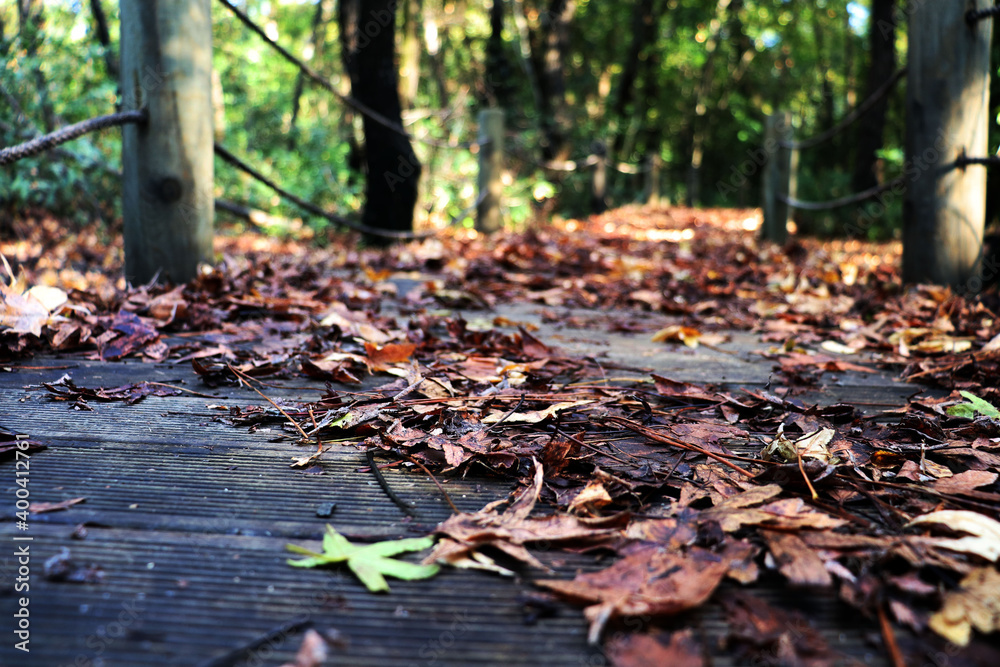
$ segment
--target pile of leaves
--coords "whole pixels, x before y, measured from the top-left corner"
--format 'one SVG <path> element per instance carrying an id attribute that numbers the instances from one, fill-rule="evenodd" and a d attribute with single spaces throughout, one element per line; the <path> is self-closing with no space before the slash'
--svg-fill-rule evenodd
<path id="1" fill-rule="evenodd" d="M 507 478 L 518 487 L 513 495 L 472 514 L 457 512 L 435 530 L 438 539 L 424 565 L 532 572 L 542 607 L 551 596 L 579 603 L 590 624 L 590 638 L 622 665 L 637 655 L 656 656 L 658 664 L 700 664 L 699 633 L 677 621 L 679 613 L 718 598 L 727 614 L 730 649 L 783 664 L 835 664 L 839 656 L 806 621 L 773 607 L 752 592 L 754 582 L 781 577 L 789 586 L 831 590 L 871 619 L 895 665 L 945 647 L 954 659 L 980 660 L 996 650 L 972 639 L 1000 626 L 1000 486 L 1000 368 L 1000 332 L 995 294 L 963 295 L 929 285 L 902 290 L 895 267 L 899 247 L 796 242 L 782 249 L 756 243 L 745 212 L 626 209 L 584 221 L 486 239 L 461 234 L 376 252 L 337 246 L 309 253 L 294 244 L 255 247 L 246 237 L 221 243 L 222 261 L 186 285 L 115 286 L 113 279 L 94 290 L 53 282 L 38 290 L 43 271 L 18 242 L 20 265 L 2 288 L 0 354 L 11 360 L 42 352 L 76 353 L 107 360 L 131 357 L 189 362 L 208 386 L 298 375 L 330 382 L 324 397 L 292 406 L 233 410 L 236 425 L 277 421 L 310 450 L 293 465 L 321 465 L 324 452 L 346 441 L 439 476 L 483 474 Z M 611 328 L 689 345 L 730 329 L 751 329 L 775 345 L 776 387 L 734 392 L 653 375 L 638 381 L 609 379 L 595 362 L 566 356 L 514 322 L 479 328 L 454 313 L 517 300 L 543 303 L 560 320 L 568 307 L 632 313 L 603 320 Z M 873 370 L 840 355 L 860 352 L 909 378 L 946 388 L 939 399 L 917 398 L 887 419 L 864 418 L 850 405 L 810 406 L 791 398 L 790 390 L 825 370 Z M 560 549 L 614 556 L 609 565 L 567 581 L 549 578 L 539 552 Z M 89 391 L 65 379 L 48 390 L 62 400 L 137 400 L 162 390 L 148 385 Z M 352 561 L 354 547 L 334 534 L 300 566 Z M 365 582 L 382 587 L 381 574 L 430 575 L 392 562 Z M 667 331 L 648 321 L 649 312 L 674 318 Z M 410 543 L 376 549 L 381 559 L 407 549 Z M 373 390 L 350 389 L 368 377 L 383 378 Z M 742 585 L 738 593 L 719 591 L 726 579 Z"/>

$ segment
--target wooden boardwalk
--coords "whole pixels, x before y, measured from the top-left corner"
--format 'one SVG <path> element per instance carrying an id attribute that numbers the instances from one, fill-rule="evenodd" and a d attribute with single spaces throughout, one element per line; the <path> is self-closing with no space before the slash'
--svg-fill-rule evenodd
<path id="1" fill-rule="evenodd" d="M 0 615 L 10 627 L 18 568 L 14 545 L 30 545 L 30 655 L 15 651 L 9 630 L 0 643 L 0 665 L 149 666 L 277 665 L 292 658 L 307 624 L 340 640 L 326 665 L 603 665 L 607 658 L 586 642 L 587 625 L 579 608 L 560 604 L 554 615 L 529 622 L 524 597 L 536 591 L 528 581 L 448 568 L 425 582 L 390 581 L 391 594 L 373 595 L 345 571 L 293 569 L 286 564 L 285 544 L 315 541 L 328 522 L 353 540 L 422 536 L 452 513 L 425 474 L 386 471 L 391 486 L 419 510 L 419 520 L 408 519 L 379 489 L 360 450 L 349 446 L 324 454 L 322 475 L 290 469 L 289 461 L 304 451 L 265 428 L 252 433 L 222 422 L 224 407 L 264 404 L 253 392 L 231 388 L 207 390 L 188 365 L 95 362 L 71 358 L 34 358 L 0 371 L 0 425 L 48 446 L 30 457 L 30 501 L 87 500 L 64 511 L 30 515 L 28 530 L 19 531 L 15 522 L 15 465 L 10 459 L 0 465 L 4 504 L 0 526 Z M 545 324 L 537 335 L 573 354 L 599 356 L 608 366 L 608 375 L 641 376 L 639 369 L 650 369 L 674 379 L 762 387 L 775 365 L 752 351 L 768 347 L 753 335 L 736 333 L 719 351 L 652 344 L 647 334 L 629 335 Z M 883 655 L 868 641 L 874 628 L 830 594 L 789 590 L 783 584 L 762 585 L 756 591 L 779 606 L 800 610 L 850 664 L 885 664 Z M 95 403 L 91 412 L 73 410 L 37 386 L 65 375 L 82 387 L 117 386 L 142 380 L 168 383 L 215 395 L 212 399 L 191 395 L 149 398 L 137 404 Z M 917 389 L 887 375 L 825 374 L 826 387 L 802 400 L 856 402 L 872 412 L 880 405 L 898 405 Z M 461 510 L 474 511 L 511 491 L 510 481 L 471 477 L 448 480 L 449 493 Z M 712 665 L 734 664 L 718 640 L 726 633 L 720 608 L 714 602 L 684 619 L 695 624 L 712 649 Z M 65 551 L 80 569 L 70 571 L 97 578 L 97 583 L 77 583 L 45 577 L 45 561 Z M 562 579 L 594 565 L 592 559 L 540 551 L 537 555 Z M 274 397 L 314 401 L 319 383 L 273 391 Z M 537 306 L 510 306 L 501 313 L 516 321 L 539 320 Z"/>

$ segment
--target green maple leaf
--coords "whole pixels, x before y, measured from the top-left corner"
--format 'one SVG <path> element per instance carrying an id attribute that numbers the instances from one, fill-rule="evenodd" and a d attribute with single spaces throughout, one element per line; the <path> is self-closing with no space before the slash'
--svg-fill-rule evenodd
<path id="1" fill-rule="evenodd" d="M 948 415 L 974 419 L 976 415 L 980 414 L 993 419 L 1000 419 L 1000 411 L 990 403 L 982 399 L 967 391 L 960 391 L 960 394 L 969 401 L 964 403 L 959 403 L 949 407 L 946 411 Z"/>
<path id="2" fill-rule="evenodd" d="M 434 576 L 439 570 L 438 565 L 422 565 L 396 560 L 391 557 L 402 553 L 420 551 L 431 547 L 434 543 L 434 537 L 412 538 L 381 542 L 363 546 L 353 544 L 328 524 L 323 540 L 323 554 L 292 544 L 285 545 L 287 550 L 308 557 L 296 560 L 288 559 L 288 564 L 295 567 L 315 567 L 333 564 L 346 563 L 349 568 L 371 592 L 389 592 L 385 576 L 406 580 L 417 580 Z"/>

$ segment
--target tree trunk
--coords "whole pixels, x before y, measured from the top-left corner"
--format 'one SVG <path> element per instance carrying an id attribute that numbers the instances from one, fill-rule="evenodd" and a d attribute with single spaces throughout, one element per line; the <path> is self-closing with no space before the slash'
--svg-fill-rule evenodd
<path id="1" fill-rule="evenodd" d="M 395 9 L 397 5 L 394 0 L 343 0 L 339 3 L 343 62 L 351 81 L 352 95 L 359 101 L 397 125 L 402 125 L 397 71 L 395 64 Z M 365 116 L 363 122 L 365 140 L 366 184 L 366 202 L 362 220 L 369 226 L 390 230 L 412 231 L 421 166 L 407 137 Z M 385 239 L 372 237 L 365 240 L 375 243 L 385 243 Z"/>
<path id="2" fill-rule="evenodd" d="M 403 34 L 400 58 L 400 72 L 402 105 L 407 108 L 414 108 L 419 88 L 421 50 L 418 29 L 422 23 L 423 4 L 422 0 L 406 0 L 402 3 L 404 12 L 403 23 Z"/>
<path id="3" fill-rule="evenodd" d="M 641 56 L 651 57 L 648 52 L 655 42 L 658 22 L 657 18 L 661 13 L 657 0 L 638 0 L 634 8 L 632 18 L 632 41 L 622 69 L 612 108 L 612 121 L 618 125 L 611 142 L 610 156 L 612 160 L 623 160 L 625 156 L 620 155 L 630 119 L 638 114 L 628 112 L 635 97 L 635 85 L 639 74 L 640 66 L 645 59 Z"/>
<path id="4" fill-rule="evenodd" d="M 896 37 L 895 10 L 896 0 L 873 0 L 870 22 L 870 38 L 871 60 L 868 73 L 866 97 L 871 95 L 895 72 L 895 41 Z M 882 148 L 888 99 L 886 95 L 874 105 L 859 121 L 857 140 L 857 152 L 852 184 L 854 191 L 861 191 L 877 186 L 880 180 L 876 169 L 878 162 L 877 151 Z"/>
<path id="5" fill-rule="evenodd" d="M 486 47 L 486 59 L 485 96 L 489 106 L 498 106 L 502 108 L 509 108 L 513 89 L 511 84 L 512 72 L 503 36 L 505 0 L 493 0 L 490 10 L 490 19 L 491 31 Z"/>
<path id="6" fill-rule="evenodd" d="M 95 34 L 102 48 L 107 73 L 109 77 L 117 81 L 119 77 L 119 71 L 117 59 L 112 46 L 111 41 L 107 18 L 100 0 L 90 0 L 90 5 L 95 23 Z"/>
<path id="7" fill-rule="evenodd" d="M 691 123 L 692 146 L 688 172 L 686 202 L 688 206 L 698 206 L 701 202 L 700 188 L 701 182 L 701 171 L 704 154 L 704 144 L 707 130 L 705 120 L 708 107 L 708 98 L 713 88 L 714 61 L 726 15 L 731 0 L 718 0 L 715 15 L 710 25 L 710 33 L 705 45 L 706 57 L 695 93 L 695 113 Z"/>
<path id="8" fill-rule="evenodd" d="M 566 103 L 565 65 L 568 48 L 570 25 L 575 12 L 575 0 L 550 0 L 548 11 L 542 12 L 541 24 L 532 48 L 532 55 L 538 79 L 540 128 L 542 133 L 541 151 L 544 160 L 564 160 L 568 158 L 570 148 L 567 143 L 566 130 L 569 124 Z"/>

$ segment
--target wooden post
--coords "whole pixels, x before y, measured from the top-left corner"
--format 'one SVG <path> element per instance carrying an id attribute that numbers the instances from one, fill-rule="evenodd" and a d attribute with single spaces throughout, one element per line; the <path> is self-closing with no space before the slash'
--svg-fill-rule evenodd
<path id="1" fill-rule="evenodd" d="M 791 189 L 790 185 L 792 160 L 792 150 L 780 144 L 792 141 L 791 112 L 782 112 L 770 115 L 766 120 L 765 131 L 765 150 L 767 158 L 763 175 L 763 209 L 764 219 L 761 231 L 762 238 L 778 243 L 784 243 L 787 238 L 787 227 L 789 208 L 780 198 L 789 196 Z"/>
<path id="2" fill-rule="evenodd" d="M 904 227 L 903 236 L 903 280 L 909 282 L 929 282 L 950 285 L 966 292 L 980 291 L 980 256 L 985 220 L 986 167 L 980 166 L 952 167 L 955 160 L 962 156 L 986 156 L 989 122 L 990 43 L 992 34 L 992 18 L 969 25 L 965 19 L 967 9 L 992 7 L 994 0 L 976 0 L 968 2 L 914 2 L 909 19 L 908 73 L 906 110 Z"/>
<path id="3" fill-rule="evenodd" d="M 183 283 L 196 275 L 198 264 L 212 261 L 214 200 L 213 175 L 211 0 L 121 0 L 121 86 L 124 109 L 148 108 L 149 120 L 145 125 L 130 125 L 123 127 L 123 202 L 126 279 L 134 284 L 148 282 L 158 275 L 164 280 Z"/>
<path id="4" fill-rule="evenodd" d="M 662 161 L 659 153 L 653 153 L 647 158 L 646 169 L 646 179 L 644 196 L 646 204 L 655 206 L 659 206 L 661 202 L 661 198 L 660 177 Z"/>
<path id="5" fill-rule="evenodd" d="M 478 178 L 479 202 L 477 209 L 476 229 L 481 232 L 490 233 L 502 230 L 502 219 L 500 208 L 502 189 L 504 116 L 503 109 L 483 109 L 479 115 L 479 131 L 478 136 L 480 169 Z"/>
<path id="6" fill-rule="evenodd" d="M 604 212 L 608 209 L 607 196 L 607 148 L 602 142 L 594 142 L 591 147 L 592 155 L 592 174 L 590 206 L 592 214 L 599 214 Z"/>

